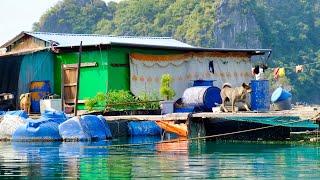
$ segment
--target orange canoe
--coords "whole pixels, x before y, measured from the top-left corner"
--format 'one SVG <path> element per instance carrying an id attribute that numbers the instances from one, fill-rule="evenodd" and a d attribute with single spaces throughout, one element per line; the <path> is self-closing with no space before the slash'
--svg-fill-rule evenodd
<path id="1" fill-rule="evenodd" d="M 173 121 L 157 120 L 159 121 L 155 121 L 158 126 L 168 132 L 174 133 L 178 135 L 183 137 L 187 137 L 188 133 L 188 129 L 186 124 L 184 123 L 178 124 L 174 124 L 174 122 Z"/>

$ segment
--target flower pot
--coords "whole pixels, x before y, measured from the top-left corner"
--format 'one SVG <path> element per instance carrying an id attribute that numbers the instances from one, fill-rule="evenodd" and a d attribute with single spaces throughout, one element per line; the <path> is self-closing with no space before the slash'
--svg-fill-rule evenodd
<path id="1" fill-rule="evenodd" d="M 160 104 L 161 110 L 161 114 L 169 114 L 174 112 L 174 101 L 161 101 Z"/>

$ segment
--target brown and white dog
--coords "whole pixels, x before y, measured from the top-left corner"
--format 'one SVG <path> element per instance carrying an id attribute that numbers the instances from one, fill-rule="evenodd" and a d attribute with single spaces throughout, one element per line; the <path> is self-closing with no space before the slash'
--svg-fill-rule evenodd
<path id="1" fill-rule="evenodd" d="M 29 93 L 24 93 L 26 94 L 21 94 L 20 97 L 20 109 L 25 111 L 29 114 L 30 114 L 31 98 L 31 94 Z"/>
<path id="2" fill-rule="evenodd" d="M 235 103 L 238 102 L 243 102 L 244 106 L 247 111 L 251 111 L 250 110 L 246 102 L 246 95 L 252 91 L 251 87 L 248 84 L 244 83 L 239 87 L 232 88 L 230 84 L 228 83 L 224 83 L 222 89 L 220 93 L 222 100 L 221 108 L 224 112 L 228 112 L 228 111 L 225 106 L 225 104 L 227 101 L 231 102 L 232 108 L 232 113 L 236 112 L 235 111 Z"/>

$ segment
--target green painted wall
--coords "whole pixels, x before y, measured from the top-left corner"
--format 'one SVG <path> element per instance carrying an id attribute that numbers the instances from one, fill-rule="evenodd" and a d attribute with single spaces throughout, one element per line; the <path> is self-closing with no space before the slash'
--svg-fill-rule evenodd
<path id="1" fill-rule="evenodd" d="M 82 100 L 95 96 L 97 92 L 106 92 L 106 86 L 108 73 L 107 72 L 107 64 L 106 66 L 107 58 L 107 51 L 89 51 L 87 52 L 83 52 L 81 61 L 82 63 L 87 62 L 97 62 L 98 66 L 96 67 L 82 67 L 80 70 L 80 82 L 79 99 Z M 62 54 L 56 55 L 55 68 L 55 84 L 54 89 L 56 94 L 61 94 L 61 64 L 76 64 L 78 60 L 78 53 L 64 53 Z"/>
<path id="2" fill-rule="evenodd" d="M 180 52 L 176 51 L 165 50 L 149 49 L 145 49 L 122 47 L 113 47 L 109 50 L 95 51 L 84 51 L 82 54 L 82 62 L 97 62 L 99 66 L 95 67 L 82 67 L 80 71 L 80 86 L 79 99 L 82 100 L 93 97 L 99 92 L 107 92 L 110 90 L 117 90 L 121 89 L 126 90 L 130 90 L 130 78 L 129 55 L 131 53 L 158 54 L 176 54 Z M 63 53 L 56 55 L 55 60 L 55 79 L 54 92 L 57 94 L 61 94 L 61 64 L 76 64 L 78 60 L 78 54 L 76 51 L 71 53 Z M 83 105 L 80 105 L 79 109 L 83 109 Z"/>

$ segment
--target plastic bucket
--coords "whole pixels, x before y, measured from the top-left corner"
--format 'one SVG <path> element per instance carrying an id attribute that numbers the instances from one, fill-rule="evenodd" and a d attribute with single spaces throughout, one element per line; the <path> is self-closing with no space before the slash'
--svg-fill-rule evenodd
<path id="1" fill-rule="evenodd" d="M 195 87 L 191 87 L 186 89 L 183 94 L 182 97 L 182 101 L 184 105 L 189 106 L 194 106 L 199 108 L 204 111 L 212 111 L 212 107 L 216 107 L 216 104 L 221 104 L 222 100 L 220 94 L 221 90 L 217 87 L 211 86 L 197 86 Z"/>
<path id="2" fill-rule="evenodd" d="M 282 110 L 290 110 L 292 109 L 291 102 L 291 98 L 287 98 L 286 100 L 278 101 L 273 103 L 273 110 L 279 111 Z"/>
<path id="3" fill-rule="evenodd" d="M 272 93 L 271 100 L 272 102 L 283 101 L 288 99 L 292 97 L 292 94 L 280 87 L 279 87 Z"/>
<path id="4" fill-rule="evenodd" d="M 252 80 L 250 85 L 251 85 L 252 90 L 251 95 L 251 110 L 256 111 L 264 112 L 269 110 L 270 109 L 269 86 L 269 81 L 267 80 Z"/>
<path id="5" fill-rule="evenodd" d="M 161 108 L 161 114 L 170 114 L 174 112 L 174 101 L 162 101 L 160 102 L 161 106 L 160 104 Z"/>
<path id="6" fill-rule="evenodd" d="M 40 112 L 40 99 L 41 99 L 46 96 L 50 94 L 51 93 L 50 82 L 46 80 L 44 81 L 32 81 L 30 84 L 31 102 L 31 112 L 38 113 Z"/>
<path id="7" fill-rule="evenodd" d="M 195 80 L 193 84 L 193 86 L 213 86 L 213 80 Z"/>

